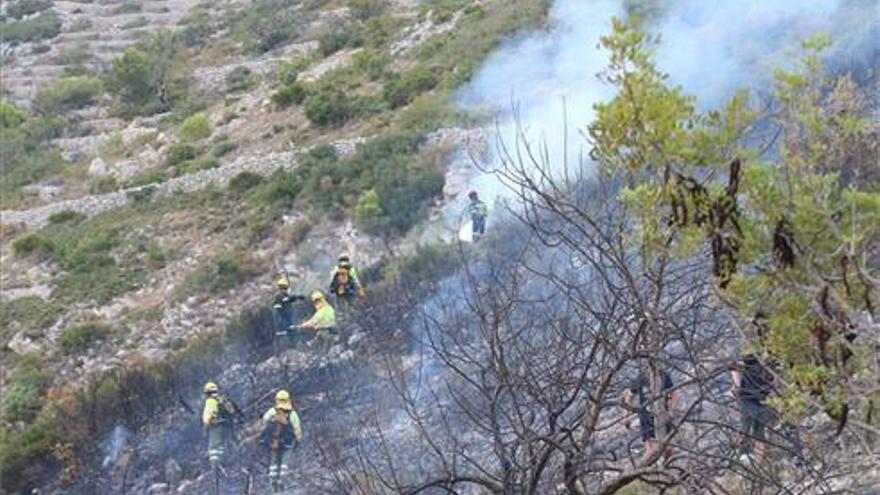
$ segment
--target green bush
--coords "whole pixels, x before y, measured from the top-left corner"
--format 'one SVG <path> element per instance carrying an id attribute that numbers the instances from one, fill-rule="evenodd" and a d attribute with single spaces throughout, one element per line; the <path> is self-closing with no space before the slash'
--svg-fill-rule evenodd
<path id="1" fill-rule="evenodd" d="M 29 233 L 13 241 L 12 245 L 13 251 L 16 255 L 21 257 L 36 254 L 44 255 L 51 252 L 53 245 L 38 233 Z"/>
<path id="2" fill-rule="evenodd" d="M 259 187 L 253 188 L 250 195 L 250 199 L 258 204 L 267 204 L 275 208 L 287 206 L 291 206 L 302 190 L 303 185 L 298 177 L 290 173 L 278 170 L 265 180 Z"/>
<path id="3" fill-rule="evenodd" d="M 314 94 L 308 96 L 305 100 L 305 115 L 312 123 L 321 126 L 339 126 L 345 123 L 349 119 L 351 110 L 348 98 L 343 92 L 331 90 L 323 90 Z"/>
<path id="4" fill-rule="evenodd" d="M 224 156 L 238 148 L 238 145 L 234 142 L 230 141 L 228 137 L 224 139 L 216 140 L 211 150 L 211 155 L 216 158 L 219 158 Z"/>
<path id="5" fill-rule="evenodd" d="M 408 104 L 417 96 L 422 93 L 430 90 L 437 86 L 438 80 L 436 76 L 431 70 L 424 66 L 420 66 L 402 75 L 396 74 L 390 77 L 384 88 L 383 93 L 384 98 L 392 108 L 397 108 Z"/>
<path id="6" fill-rule="evenodd" d="M 90 194 L 104 194 L 116 191 L 119 187 L 119 183 L 115 177 L 110 175 L 98 177 L 91 181 L 89 185 L 89 190 Z"/>
<path id="7" fill-rule="evenodd" d="M 348 0 L 348 7 L 353 17 L 360 20 L 364 20 L 381 15 L 387 11 L 389 5 L 387 0 Z"/>
<path id="8" fill-rule="evenodd" d="M 64 210 L 53 214 L 48 217 L 48 223 L 51 225 L 66 223 L 75 223 L 85 219 L 85 216 L 81 213 L 71 210 Z"/>
<path id="9" fill-rule="evenodd" d="M 159 31 L 142 40 L 134 47 L 129 47 L 112 62 L 110 71 L 106 79 L 108 88 L 116 98 L 119 111 L 125 115 L 143 115 L 163 111 L 177 110 L 189 102 L 189 63 L 178 36 L 166 31 Z"/>
<path id="10" fill-rule="evenodd" d="M 81 42 L 70 48 L 62 48 L 53 59 L 56 64 L 65 66 L 82 65 L 89 61 L 92 55 L 88 42 Z"/>
<path id="11" fill-rule="evenodd" d="M 41 362 L 39 355 L 31 354 L 20 356 L 4 390 L 2 405 L 5 422 L 12 423 L 19 421 L 30 421 L 39 411 L 42 405 L 41 397 L 52 382 L 53 372 Z"/>
<path id="12" fill-rule="evenodd" d="M 297 82 L 298 76 L 301 72 L 307 68 L 311 61 L 311 59 L 307 57 L 296 57 L 296 58 L 283 62 L 275 71 L 274 75 L 278 82 L 286 86 Z"/>
<path id="13" fill-rule="evenodd" d="M 35 106 L 42 114 L 58 114 L 68 111 L 85 107 L 94 104 L 102 92 L 102 84 L 99 78 L 85 76 L 61 78 L 49 85 L 41 87 L 37 92 L 34 102 Z"/>
<path id="14" fill-rule="evenodd" d="M 244 171 L 238 174 L 229 180 L 228 188 L 233 192 L 239 194 L 243 193 L 255 187 L 263 182 L 263 177 L 256 173 Z"/>
<path id="15" fill-rule="evenodd" d="M 27 114 L 12 103 L 4 100 L 0 100 L 0 128 L 7 129 L 19 128 L 26 121 Z"/>
<path id="16" fill-rule="evenodd" d="M 104 340 L 114 333 L 113 328 L 106 324 L 95 322 L 88 322 L 79 325 L 68 327 L 61 332 L 56 342 L 62 352 L 67 355 L 80 354 L 86 351 L 92 347 L 97 343 Z"/>
<path id="17" fill-rule="evenodd" d="M 43 299 L 37 296 L 26 296 L 0 302 L 0 347 L 4 347 L 12 336 L 12 331 L 18 328 L 27 330 L 29 332 L 40 332 L 53 324 L 63 310 L 62 306 Z"/>
<path id="18" fill-rule="evenodd" d="M 226 87 L 229 92 L 238 92 L 245 91 L 251 88 L 256 84 L 256 80 L 250 69 L 244 66 L 240 66 L 233 69 L 226 74 L 225 79 Z"/>
<path id="19" fill-rule="evenodd" d="M 352 64 L 361 74 L 366 75 L 369 80 L 379 80 L 384 74 L 385 68 L 388 64 L 389 60 L 388 56 L 383 53 L 368 49 L 364 49 L 353 56 Z"/>
<path id="20" fill-rule="evenodd" d="M 189 160 L 182 162 L 177 165 L 177 175 L 184 175 L 194 173 L 199 171 L 211 169 L 220 167 L 220 161 L 210 155 L 193 160 Z"/>
<path id="21" fill-rule="evenodd" d="M 143 11 L 143 7 L 141 3 L 136 1 L 127 1 L 117 5 L 111 11 L 112 15 L 118 15 L 135 13 L 139 13 Z"/>
<path id="22" fill-rule="evenodd" d="M 187 117 L 178 128 L 178 133 L 183 140 L 193 142 L 200 141 L 210 136 L 213 131 L 212 125 L 207 115 L 200 113 Z"/>
<path id="23" fill-rule="evenodd" d="M 295 104 L 302 104 L 306 97 L 307 92 L 305 85 L 300 82 L 294 82 L 275 93 L 271 96 L 271 100 L 277 107 L 286 107 Z"/>
<path id="24" fill-rule="evenodd" d="M 369 189 L 361 198 L 355 207 L 354 213 L 355 215 L 355 220 L 360 228 L 372 233 L 381 232 L 387 230 L 388 223 L 386 214 L 382 209 L 381 204 L 381 200 L 374 189 Z"/>
<path id="25" fill-rule="evenodd" d="M 215 293 L 236 287 L 244 281 L 244 274 L 242 269 L 243 255 L 239 253 L 225 253 L 212 260 L 204 263 L 189 275 L 175 291 L 180 299 L 196 293 Z"/>
<path id="26" fill-rule="evenodd" d="M 15 19 L 19 19 L 49 9 L 53 4 L 53 0 L 19 0 L 8 5 L 6 9 L 6 15 Z"/>
<path id="27" fill-rule="evenodd" d="M 235 38 L 242 42 L 248 51 L 258 53 L 264 53 L 289 41 L 299 34 L 302 28 L 303 16 L 299 9 L 301 0 L 257 0 L 248 5 L 248 8 L 228 16 L 229 30 Z"/>
<path id="28" fill-rule="evenodd" d="M 347 23 L 334 23 L 318 38 L 319 44 L 319 52 L 326 57 L 346 47 L 357 47 L 363 45 L 363 39 L 360 31 L 354 25 Z"/>
<path id="29" fill-rule="evenodd" d="M 169 147 L 166 153 L 165 162 L 167 166 L 172 167 L 189 160 L 194 160 L 197 156 L 197 152 L 194 146 L 186 143 L 175 143 Z"/>
<path id="30" fill-rule="evenodd" d="M 19 21 L 2 24 L 4 42 L 13 44 L 25 42 L 31 42 L 54 38 L 61 32 L 62 22 L 60 18 L 55 12 L 50 10 L 41 13 L 34 17 Z"/>

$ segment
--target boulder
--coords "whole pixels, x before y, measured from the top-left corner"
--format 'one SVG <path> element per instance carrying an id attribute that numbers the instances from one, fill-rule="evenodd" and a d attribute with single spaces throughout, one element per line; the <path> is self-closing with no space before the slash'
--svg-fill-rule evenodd
<path id="1" fill-rule="evenodd" d="M 37 352 L 39 352 L 41 348 L 40 344 L 35 343 L 33 339 L 27 335 L 27 330 L 23 330 L 16 334 L 7 345 L 12 351 L 19 355 Z"/>
<path id="2" fill-rule="evenodd" d="M 96 176 L 105 176 L 110 173 L 110 169 L 104 160 L 99 157 L 95 157 L 91 162 L 88 168 L 89 175 Z"/>

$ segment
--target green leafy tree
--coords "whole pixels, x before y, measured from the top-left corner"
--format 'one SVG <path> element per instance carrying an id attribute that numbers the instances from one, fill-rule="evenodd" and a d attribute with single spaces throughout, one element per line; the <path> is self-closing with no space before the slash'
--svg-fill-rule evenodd
<path id="1" fill-rule="evenodd" d="M 188 95 L 188 85 L 190 68 L 180 42 L 172 33 L 161 31 L 135 47 L 126 50 L 113 61 L 108 80 L 108 87 L 114 93 L 123 112 L 134 114 L 145 114 L 171 110 L 175 104 L 185 101 Z"/>
<path id="2" fill-rule="evenodd" d="M 596 118 L 587 128 L 594 145 L 592 156 L 603 172 L 624 178 L 621 196 L 636 218 L 631 240 L 647 264 L 708 253 L 712 258 L 718 301 L 734 309 L 749 340 L 749 346 L 779 364 L 786 387 L 777 399 L 788 413 L 804 412 L 809 402 L 817 402 L 843 426 L 849 403 L 870 399 L 867 382 L 878 373 L 870 349 L 877 345 L 876 331 L 869 331 L 878 305 L 876 245 L 880 239 L 880 200 L 876 182 L 852 179 L 877 173 L 869 155 L 872 132 L 869 114 L 848 79 L 823 77 L 820 52 L 830 42 L 822 37 L 805 43 L 808 54 L 797 72 L 777 72 L 777 97 L 780 107 L 775 118 L 783 133 L 778 143 L 778 160 L 762 159 L 761 151 L 745 145 L 746 130 L 759 113 L 749 108 L 746 94 L 737 94 L 720 110 L 697 112 L 693 98 L 668 83 L 653 61 L 654 38 L 621 21 L 614 21 L 613 32 L 600 41 L 611 54 L 609 67 L 599 77 L 618 91 L 615 99 L 595 106 Z"/>

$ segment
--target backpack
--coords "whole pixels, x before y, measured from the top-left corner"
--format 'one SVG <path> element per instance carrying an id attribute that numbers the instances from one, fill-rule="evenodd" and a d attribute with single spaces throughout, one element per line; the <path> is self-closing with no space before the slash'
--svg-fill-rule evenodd
<path id="1" fill-rule="evenodd" d="M 276 409 L 275 414 L 272 419 L 271 427 L 272 435 L 270 446 L 272 450 L 276 450 L 285 449 L 291 446 L 295 441 L 295 434 L 292 425 L 289 420 L 290 412 L 280 409 Z"/>
<path id="2" fill-rule="evenodd" d="M 239 413 L 240 412 L 236 404 L 228 397 L 221 395 L 217 397 L 218 409 L 218 416 L 219 422 L 226 423 L 232 422 Z"/>
<path id="3" fill-rule="evenodd" d="M 759 361 L 755 356 L 749 355 L 744 358 L 744 364 L 742 374 L 742 383 L 743 397 L 763 401 L 773 390 L 774 377 L 764 364 Z"/>

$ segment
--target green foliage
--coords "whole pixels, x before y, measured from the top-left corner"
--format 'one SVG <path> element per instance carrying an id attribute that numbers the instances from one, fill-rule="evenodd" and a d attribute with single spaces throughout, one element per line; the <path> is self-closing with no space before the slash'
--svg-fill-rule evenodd
<path id="1" fill-rule="evenodd" d="M 378 80 L 384 75 L 385 69 L 389 62 L 389 57 L 383 53 L 370 49 L 365 49 L 353 55 L 352 63 L 353 67 L 362 74 L 366 76 L 369 80 Z"/>
<path id="2" fill-rule="evenodd" d="M 72 47 L 60 49 L 53 59 L 57 64 L 67 66 L 80 66 L 91 60 L 92 54 L 88 42 L 81 42 Z"/>
<path id="3" fill-rule="evenodd" d="M 401 133 L 380 136 L 360 146 L 357 153 L 352 157 L 341 161 L 331 147 L 317 147 L 300 159 L 300 165 L 294 172 L 302 185 L 302 193 L 307 200 L 331 214 L 338 215 L 351 207 L 361 225 L 376 232 L 396 234 L 405 232 L 422 218 L 431 199 L 441 192 L 443 182 L 441 156 L 420 150 L 423 139 L 420 135 Z"/>
<path id="4" fill-rule="evenodd" d="M 214 130 L 209 119 L 204 113 L 197 113 L 186 118 L 178 127 L 178 135 L 184 140 L 190 142 L 195 142 L 200 141 L 209 137 Z"/>
<path id="5" fill-rule="evenodd" d="M 12 103 L 4 100 L 0 101 L 0 128 L 7 129 L 13 129 L 20 128 L 23 123 L 25 122 L 27 114 Z"/>
<path id="6" fill-rule="evenodd" d="M 18 19 L 49 9 L 53 4 L 53 0 L 19 0 L 9 4 L 6 9 L 6 15 L 11 18 Z"/>
<path id="7" fill-rule="evenodd" d="M 353 96 L 339 89 L 321 88 L 314 92 L 310 92 L 304 102 L 306 116 L 313 124 L 323 127 L 337 127 L 343 125 L 350 119 L 383 111 L 385 107 L 382 101 L 375 97 L 365 96 Z"/>
<path id="8" fill-rule="evenodd" d="M 15 240 L 12 244 L 13 252 L 18 256 L 22 257 L 34 254 L 41 254 L 50 253 L 52 248 L 51 243 L 49 243 L 40 235 L 36 233 L 29 233 Z"/>
<path id="9" fill-rule="evenodd" d="M 118 179 L 111 175 L 99 177 L 92 180 L 89 185 L 89 190 L 90 194 L 104 194 L 116 191 L 119 187 Z"/>
<path id="10" fill-rule="evenodd" d="M 143 5 L 139 2 L 131 0 L 116 5 L 110 12 L 114 15 L 122 15 L 126 14 L 139 13 L 143 11 Z"/>
<path id="11" fill-rule="evenodd" d="M 245 171 L 238 174 L 231 179 L 230 180 L 228 186 L 231 191 L 237 194 L 243 193 L 255 187 L 263 182 L 263 177 L 255 173 Z"/>
<path id="12" fill-rule="evenodd" d="M 37 296 L 26 296 L 0 302 L 0 347 L 4 347 L 13 336 L 12 333 L 17 329 L 23 329 L 31 333 L 39 333 L 53 324 L 57 319 L 63 309 L 60 305 L 54 304 Z"/>
<path id="13" fill-rule="evenodd" d="M 331 23 L 326 29 L 318 38 L 319 44 L 319 52 L 326 57 L 345 48 L 353 48 L 361 46 L 363 43 L 362 33 L 353 25 L 349 23 Z"/>
<path id="14" fill-rule="evenodd" d="M 387 10 L 389 6 L 387 0 L 348 0 L 348 7 L 353 17 L 359 20 L 364 20 L 384 14 Z"/>
<path id="15" fill-rule="evenodd" d="M 176 106 L 186 102 L 188 95 L 189 65 L 178 38 L 170 32 L 160 31 L 134 47 L 126 49 L 120 56 L 114 59 L 107 80 L 108 89 L 116 96 L 119 108 L 122 113 L 132 115 L 139 115 L 171 110 Z"/>
<path id="16" fill-rule="evenodd" d="M 256 85 L 256 79 L 249 68 L 242 66 L 240 66 L 233 69 L 225 75 L 225 79 L 227 91 L 232 92 L 241 92 L 249 89 Z"/>
<path id="17" fill-rule="evenodd" d="M 386 101 L 393 108 L 397 108 L 405 105 L 409 103 L 419 94 L 433 89 L 438 83 L 438 79 L 428 67 L 420 66 L 401 75 L 396 73 L 390 77 L 385 86 L 383 92 L 383 96 Z"/>
<path id="18" fill-rule="evenodd" d="M 254 53 L 264 53 L 291 40 L 300 32 L 303 19 L 302 14 L 298 9 L 300 1 L 296 0 L 258 0 L 249 4 L 246 9 L 228 14 L 227 19 L 230 26 L 230 31 L 234 37 L 243 42 L 247 50 Z"/>
<path id="19" fill-rule="evenodd" d="M 302 104 L 306 97 L 307 92 L 304 84 L 300 82 L 295 82 L 282 88 L 271 96 L 271 100 L 277 107 L 286 107 L 295 104 Z"/>
<path id="20" fill-rule="evenodd" d="M 49 10 L 41 13 L 36 16 L 20 21 L 2 23 L 3 36 L 4 42 L 13 44 L 27 42 L 33 42 L 53 38 L 58 35 L 61 31 L 62 22 L 59 16 L 53 11 Z"/>
<path id="21" fill-rule="evenodd" d="M 297 57 L 282 63 L 276 70 L 274 75 L 278 82 L 286 86 L 290 85 L 296 82 L 299 74 L 308 67 L 311 62 L 311 58 L 304 57 Z"/>
<path id="22" fill-rule="evenodd" d="M 369 189 L 361 198 L 355 207 L 354 211 L 355 219 L 359 227 L 368 232 L 380 232 L 387 229 L 387 214 L 382 210 L 380 198 L 374 189 Z"/>
<path id="23" fill-rule="evenodd" d="M 173 167 L 186 161 L 195 159 L 198 154 L 194 146 L 186 143 L 177 143 L 170 146 L 166 154 L 165 160 L 166 166 Z"/>
<path id="24" fill-rule="evenodd" d="M 868 355 L 862 314 L 870 313 L 879 287 L 868 277 L 872 245 L 880 235 L 880 195 L 870 182 L 858 179 L 876 174 L 876 156 L 871 158 L 870 113 L 848 79 L 824 77 L 820 53 L 831 41 L 820 37 L 805 43 L 806 56 L 796 71 L 779 71 L 776 76 L 779 107 L 774 114 L 781 132 L 776 163 L 751 160 L 766 151 L 748 148 L 744 134 L 757 115 L 744 94 L 735 95 L 722 109 L 698 113 L 693 99 L 669 84 L 653 62 L 653 38 L 615 19 L 612 33 L 600 39 L 611 54 L 609 66 L 600 78 L 617 90 L 617 97 L 595 106 L 595 120 L 587 127 L 594 147 L 590 155 L 604 172 L 626 182 L 620 197 L 635 217 L 631 238 L 648 266 L 698 254 L 698 235 L 710 246 L 715 279 L 726 304 L 736 309 L 756 351 L 779 363 L 786 386 L 777 401 L 786 414 L 804 414 L 806 403 L 817 399 L 832 417 L 841 411 L 844 404 L 870 400 L 855 393 L 857 381 L 872 380 L 877 370 L 860 357 Z"/>
<path id="25" fill-rule="evenodd" d="M 450 19 L 455 12 L 461 10 L 471 3 L 467 0 L 420 0 L 419 4 L 420 10 L 424 15 L 429 12 L 433 12 L 433 19 L 437 22 L 444 22 Z"/>
<path id="26" fill-rule="evenodd" d="M 244 281 L 245 275 L 242 266 L 245 256 L 240 252 L 227 252 L 210 261 L 205 262 L 189 275 L 185 279 L 176 290 L 177 298 L 184 298 L 197 293 L 216 293 L 236 287 Z"/>
<path id="27" fill-rule="evenodd" d="M 176 175 L 184 175 L 197 172 L 203 170 L 218 168 L 220 164 L 219 160 L 211 156 L 205 156 L 193 160 L 189 160 L 182 162 L 177 165 Z"/>
<path id="28" fill-rule="evenodd" d="M 64 329 L 59 336 L 56 342 L 61 352 L 67 355 L 81 354 L 91 348 L 97 343 L 105 340 L 114 333 L 114 329 L 109 325 L 98 322 L 87 322 L 75 326 L 71 326 Z"/>
<path id="29" fill-rule="evenodd" d="M 219 158 L 224 156 L 238 148 L 237 144 L 229 139 L 229 137 L 224 135 L 214 139 L 214 143 L 211 149 L 211 155 L 215 158 Z"/>
<path id="30" fill-rule="evenodd" d="M 42 405 L 40 399 L 52 381 L 52 372 L 41 362 L 39 354 L 29 354 L 18 357 L 14 370 L 9 378 L 9 382 L 4 391 L 2 404 L 4 421 L 11 423 L 18 421 L 29 421 L 38 413 Z"/>
<path id="31" fill-rule="evenodd" d="M 59 420 L 54 412 L 44 411 L 37 416 L 24 430 L 20 431 L 4 426 L 0 426 L 0 472 L 4 481 L 4 488 L 12 488 L 20 486 L 33 480 L 32 474 L 35 467 L 51 458 L 52 447 L 64 438 L 60 429 Z"/>
<path id="32" fill-rule="evenodd" d="M 60 78 L 48 86 L 42 86 L 37 92 L 34 102 L 35 106 L 42 114 L 58 114 L 72 110 L 79 109 L 94 104 L 103 91 L 101 81 L 97 78 L 86 76 Z"/>
<path id="33" fill-rule="evenodd" d="M 83 214 L 76 212 L 72 210 L 64 210 L 53 214 L 48 217 L 48 222 L 50 225 L 66 223 L 70 222 L 74 223 L 85 219 L 85 216 Z"/>

